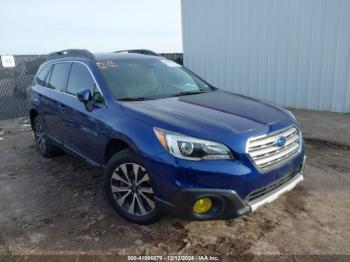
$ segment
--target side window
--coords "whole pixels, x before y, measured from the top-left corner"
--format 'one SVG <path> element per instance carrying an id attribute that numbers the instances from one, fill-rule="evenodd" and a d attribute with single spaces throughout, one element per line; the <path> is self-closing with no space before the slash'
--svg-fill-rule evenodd
<path id="1" fill-rule="evenodd" d="M 35 79 L 37 84 L 42 86 L 46 86 L 47 83 L 45 81 L 47 77 L 49 70 L 50 72 L 51 66 L 47 66 L 43 68 L 37 75 Z"/>
<path id="2" fill-rule="evenodd" d="M 56 64 L 55 64 L 51 73 L 51 75 L 49 85 L 50 88 L 62 91 L 65 91 L 67 80 L 68 75 L 71 63 L 58 63 Z"/>
<path id="3" fill-rule="evenodd" d="M 93 79 L 90 73 L 87 68 L 83 65 L 79 63 L 73 63 L 69 76 L 67 87 L 67 93 L 74 95 L 79 91 L 83 89 L 90 89 L 90 91 L 92 95 L 95 102 L 103 104 L 104 103 L 102 95 L 97 88 Z"/>

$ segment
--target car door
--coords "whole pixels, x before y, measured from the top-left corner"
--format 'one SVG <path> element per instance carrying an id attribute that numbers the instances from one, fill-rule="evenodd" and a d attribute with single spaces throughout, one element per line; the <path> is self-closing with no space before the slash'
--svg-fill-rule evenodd
<path id="1" fill-rule="evenodd" d="M 100 120 L 101 110 L 105 110 L 105 108 L 102 96 L 92 75 L 86 65 L 78 62 L 73 62 L 69 75 L 67 85 L 67 89 L 63 99 L 62 103 L 65 108 L 65 112 L 63 115 L 64 129 L 64 145 L 68 148 L 91 161 L 95 164 L 101 157 L 101 152 L 103 152 L 103 142 L 101 134 L 103 133 L 103 125 Z M 84 104 L 78 100 L 76 93 L 83 89 L 90 89 L 91 94 L 98 98 L 93 103 L 93 109 L 91 112 L 87 111 Z"/>
<path id="2" fill-rule="evenodd" d="M 44 115 L 46 126 L 47 133 L 50 138 L 55 140 L 59 142 L 63 142 L 63 130 L 62 113 L 64 113 L 64 109 L 61 105 L 62 95 L 62 91 L 66 90 L 66 85 L 69 71 L 71 63 L 64 62 L 60 62 L 53 65 L 49 77 L 47 87 L 43 94 L 45 97 L 45 108 Z"/>
<path id="3" fill-rule="evenodd" d="M 32 93 L 31 91 L 32 96 L 31 100 L 33 104 L 37 109 L 44 120 L 45 121 L 49 114 L 49 110 L 50 109 L 46 108 L 47 104 L 47 93 L 51 91 L 47 91 L 47 87 L 52 67 L 52 65 L 45 65 L 39 70 L 35 77 L 33 86 L 32 87 Z M 47 126 L 46 129 L 47 131 Z"/>
<path id="4" fill-rule="evenodd" d="M 62 109 L 58 106 L 62 95 L 61 91 L 65 89 L 66 84 L 69 70 L 70 66 L 70 63 L 56 63 L 58 64 L 50 65 L 51 67 L 49 74 L 45 77 L 45 81 L 40 83 L 40 78 L 36 79 L 37 83 L 36 89 L 38 90 L 38 95 L 34 98 L 38 101 L 34 101 L 36 104 L 40 103 L 40 112 L 44 119 L 46 131 L 49 138 L 53 139 L 61 143 L 63 139 L 62 134 L 62 117 L 61 119 Z M 38 78 L 40 74 L 39 72 Z"/>

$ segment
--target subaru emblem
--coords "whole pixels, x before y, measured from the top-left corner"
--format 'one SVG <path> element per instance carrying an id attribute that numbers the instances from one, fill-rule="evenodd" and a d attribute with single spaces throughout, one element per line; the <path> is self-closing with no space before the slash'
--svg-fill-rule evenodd
<path id="1" fill-rule="evenodd" d="M 285 145 L 286 141 L 286 137 L 285 136 L 282 136 L 278 137 L 275 141 L 275 145 L 279 147 L 281 147 Z"/>

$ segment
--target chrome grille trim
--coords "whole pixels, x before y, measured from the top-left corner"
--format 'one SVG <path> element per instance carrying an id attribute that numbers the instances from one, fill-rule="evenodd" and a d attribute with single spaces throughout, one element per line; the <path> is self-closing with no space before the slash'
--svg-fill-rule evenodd
<path id="1" fill-rule="evenodd" d="M 263 170 L 269 169 L 286 161 L 295 155 L 300 151 L 301 147 L 301 136 L 299 131 L 296 126 L 292 125 L 284 129 L 268 134 L 262 135 L 263 136 L 252 137 L 248 139 L 246 147 L 246 151 L 258 169 Z M 275 141 L 282 136 L 286 137 L 286 142 L 282 147 L 275 145 Z"/>

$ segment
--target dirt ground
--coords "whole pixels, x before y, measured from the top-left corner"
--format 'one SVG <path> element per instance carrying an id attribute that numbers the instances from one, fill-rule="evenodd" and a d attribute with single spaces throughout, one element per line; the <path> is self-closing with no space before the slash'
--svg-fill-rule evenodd
<path id="1" fill-rule="evenodd" d="M 0 160 L 0 254 L 119 254 L 140 255 L 173 254 L 191 255 L 264 254 L 289 254 L 293 255 L 306 254 L 317 254 L 330 255 L 339 254 L 350 255 L 350 146 L 315 138 L 307 139 L 307 163 L 305 171 L 305 181 L 290 192 L 282 196 L 274 202 L 246 216 L 230 221 L 190 222 L 170 217 L 164 217 L 159 223 L 149 226 L 141 226 L 129 223 L 114 213 L 107 200 L 103 191 L 102 178 L 97 170 L 66 154 L 50 160 L 42 158 L 36 150 L 32 133 L 26 118 L 0 122 L 0 148 L 2 154 Z"/>

